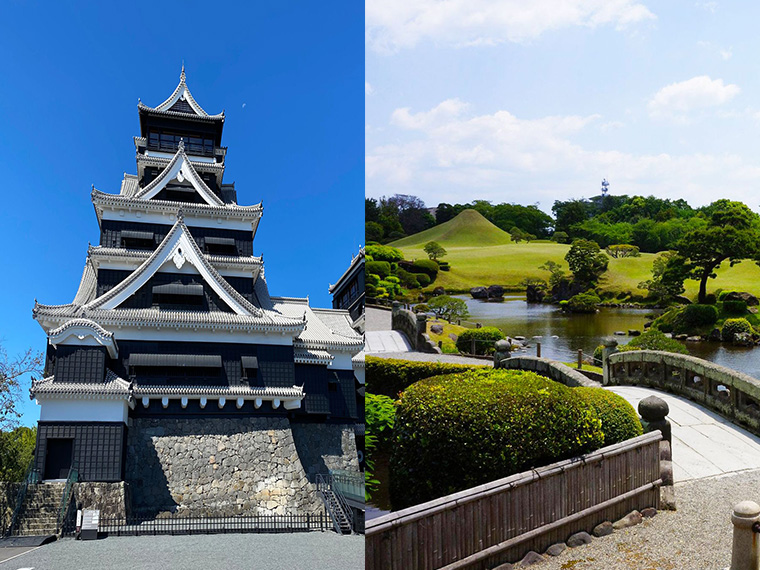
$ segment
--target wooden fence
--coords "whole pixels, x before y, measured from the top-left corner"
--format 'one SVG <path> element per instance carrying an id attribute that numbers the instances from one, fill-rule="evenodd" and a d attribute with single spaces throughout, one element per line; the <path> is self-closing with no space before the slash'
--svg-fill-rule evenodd
<path id="1" fill-rule="evenodd" d="M 583 530 L 590 531 L 600 522 L 618 519 L 633 510 L 659 506 L 660 467 L 659 462 L 660 431 L 655 431 L 583 456 L 501 479 L 368 521 L 366 527 L 366 570 L 490 569 L 504 562 L 515 562 L 530 550 L 542 552 L 552 544 L 565 541 L 570 534 Z"/>

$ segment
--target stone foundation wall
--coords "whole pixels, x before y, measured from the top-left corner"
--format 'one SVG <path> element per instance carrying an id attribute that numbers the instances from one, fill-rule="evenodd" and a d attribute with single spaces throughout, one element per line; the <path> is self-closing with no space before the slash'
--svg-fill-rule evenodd
<path id="1" fill-rule="evenodd" d="M 128 429 L 126 476 L 132 492 L 132 503 L 136 512 L 169 511 L 191 516 L 228 516 L 236 514 L 301 514 L 322 512 L 323 505 L 313 484 L 308 480 L 288 419 L 271 418 L 254 418 L 133 419 L 133 425 Z M 323 426 L 313 425 L 308 428 L 318 428 Z"/>
<path id="2" fill-rule="evenodd" d="M 125 518 L 130 514 L 129 509 L 131 501 L 129 485 L 124 482 L 113 483 L 95 482 L 83 482 L 74 484 L 72 501 L 76 510 L 91 509 L 99 509 L 101 518 Z"/>
<path id="3" fill-rule="evenodd" d="M 314 476 L 318 473 L 327 474 L 329 469 L 340 470 L 359 471 L 357 450 L 353 425 L 341 424 L 328 424 L 292 423 L 293 436 L 297 450 L 310 481 L 314 482 Z"/>
<path id="4" fill-rule="evenodd" d="M 18 494 L 21 485 L 20 483 L 4 482 L 0 482 L 0 531 L 5 530 L 6 526 L 10 524 L 13 512 L 15 508 Z"/>

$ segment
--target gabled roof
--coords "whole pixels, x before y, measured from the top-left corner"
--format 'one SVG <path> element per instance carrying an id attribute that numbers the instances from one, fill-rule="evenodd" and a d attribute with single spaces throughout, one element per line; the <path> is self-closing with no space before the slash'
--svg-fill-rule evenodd
<path id="1" fill-rule="evenodd" d="M 135 175 L 124 173 L 120 191 L 120 195 L 125 196 L 131 197 L 135 195 L 139 190 L 139 184 L 138 177 Z"/>
<path id="2" fill-rule="evenodd" d="M 48 337 L 49 343 L 53 346 L 60 344 L 68 344 L 72 342 L 69 338 L 74 337 L 73 343 L 81 342 L 87 338 L 91 338 L 93 342 L 107 349 L 111 358 L 118 358 L 118 347 L 116 344 L 113 333 L 104 329 L 97 323 L 89 319 L 77 318 L 69 321 L 59 327 L 48 332 Z"/>
<path id="3" fill-rule="evenodd" d="M 134 194 L 134 199 L 149 200 L 154 197 L 173 180 L 177 179 L 182 183 L 186 178 L 193 187 L 208 205 L 221 207 L 225 206 L 224 202 L 208 187 L 198 174 L 184 150 L 184 144 L 181 140 L 177 152 L 168 164 L 155 179 L 142 189 Z"/>
<path id="4" fill-rule="evenodd" d="M 183 64 L 180 77 L 180 81 L 172 94 L 163 102 L 157 106 L 152 108 L 141 103 L 137 103 L 139 108 L 150 111 L 169 114 L 188 115 L 217 120 L 224 120 L 224 112 L 216 115 L 210 115 L 196 102 L 189 89 L 186 83 L 185 69 Z"/>
<path id="5" fill-rule="evenodd" d="M 203 254 L 184 223 L 180 211 L 177 221 L 159 246 L 139 267 L 120 283 L 99 297 L 84 305 L 84 310 L 114 309 L 131 296 L 167 263 L 172 262 L 179 269 L 187 262 L 193 266 L 209 285 L 237 315 L 263 317 L 263 310 L 254 306 L 227 282 L 210 263 Z"/>
<path id="6" fill-rule="evenodd" d="M 294 317 L 305 312 L 306 316 L 306 327 L 296 338 L 294 344 L 295 348 L 316 349 L 332 349 L 357 353 L 364 347 L 364 339 L 348 325 L 341 325 L 337 319 L 351 319 L 346 311 L 329 309 L 313 309 L 309 307 L 307 299 L 279 297 L 271 297 L 274 309 L 284 315 Z M 324 322 L 330 320 L 330 324 Z"/>
<path id="7" fill-rule="evenodd" d="M 71 397 L 93 399 L 118 399 L 129 400 L 131 396 L 131 384 L 111 371 L 107 370 L 105 381 L 97 383 L 73 382 L 54 382 L 54 375 L 37 381 L 33 380 L 30 390 L 30 397 L 43 399 L 50 398 L 67 398 Z"/>

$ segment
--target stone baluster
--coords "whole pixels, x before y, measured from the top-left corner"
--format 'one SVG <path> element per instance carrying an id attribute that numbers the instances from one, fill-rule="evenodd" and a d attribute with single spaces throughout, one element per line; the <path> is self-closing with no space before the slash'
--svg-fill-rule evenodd
<path id="1" fill-rule="evenodd" d="M 734 525 L 731 570 L 758 570 L 760 566 L 760 558 L 758 554 L 758 542 L 755 529 L 760 519 L 760 505 L 752 501 L 744 501 L 739 503 L 734 507 L 731 520 Z"/>
<path id="2" fill-rule="evenodd" d="M 663 437 L 659 447 L 660 459 L 660 476 L 662 483 L 660 490 L 660 508 L 675 510 L 675 502 L 671 439 L 671 423 L 666 419 L 669 409 L 668 403 L 656 396 L 649 396 L 639 402 L 638 410 L 641 417 L 641 423 L 645 433 L 659 430 Z"/>

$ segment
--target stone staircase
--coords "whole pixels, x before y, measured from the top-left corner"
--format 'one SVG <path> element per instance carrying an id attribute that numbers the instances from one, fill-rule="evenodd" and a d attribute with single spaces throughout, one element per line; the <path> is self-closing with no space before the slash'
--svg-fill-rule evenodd
<path id="1" fill-rule="evenodd" d="M 12 534 L 23 536 L 39 536 L 57 533 L 57 521 L 66 482 L 46 482 L 34 485 L 29 485 L 19 515 L 17 526 Z"/>

